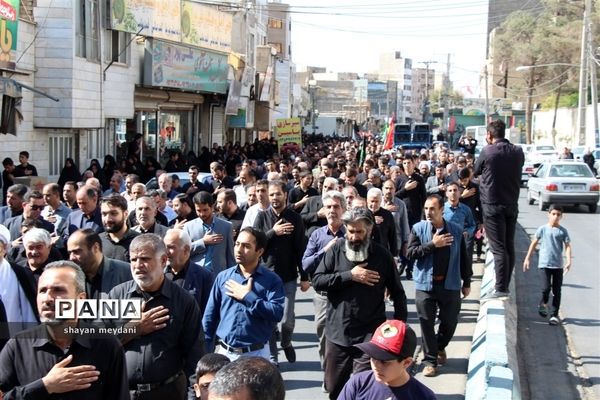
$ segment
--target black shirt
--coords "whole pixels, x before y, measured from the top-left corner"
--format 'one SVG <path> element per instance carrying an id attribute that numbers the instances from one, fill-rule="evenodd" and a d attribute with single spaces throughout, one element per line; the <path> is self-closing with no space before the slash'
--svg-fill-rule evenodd
<path id="1" fill-rule="evenodd" d="M 97 299 L 101 298 L 103 263 L 101 263 L 95 275 L 91 280 L 86 276 L 86 294 L 88 299 Z"/>
<path id="2" fill-rule="evenodd" d="M 128 228 L 122 239 L 117 242 L 113 241 L 109 234 L 105 232 L 100 233 L 100 237 L 102 241 L 102 251 L 105 256 L 110 258 L 115 259 L 126 262 L 130 262 L 129 247 L 132 241 L 136 236 L 141 234 Z"/>
<path id="3" fill-rule="evenodd" d="M 465 187 L 459 183 L 461 190 L 474 189 L 476 191 L 474 195 L 467 197 L 460 197 L 460 202 L 468 206 L 471 210 L 473 214 L 475 220 L 478 225 L 483 223 L 481 210 L 480 191 L 479 185 L 473 181 L 469 181 Z"/>
<path id="4" fill-rule="evenodd" d="M 301 200 L 306 196 L 312 197 L 317 195 L 318 197 L 319 193 L 314 187 L 310 186 L 305 192 L 300 185 L 291 189 L 288 194 L 288 204 L 293 207 L 297 202 Z"/>
<path id="5" fill-rule="evenodd" d="M 128 378 L 130 387 L 139 384 L 163 382 L 183 370 L 188 377 L 194 374 L 196 364 L 202 355 L 204 337 L 201 326 L 201 314 L 195 299 L 186 291 L 165 277 L 161 289 L 153 296 L 149 296 L 141 290 L 133 280 L 116 286 L 109 294 L 109 298 L 114 299 L 148 298 L 146 302 L 146 309 L 163 306 L 169 309 L 170 319 L 166 327 L 147 335 L 135 338 L 124 345 Z"/>
<path id="6" fill-rule="evenodd" d="M 341 346 L 351 346 L 364 341 L 367 335 L 373 333 L 379 325 L 386 320 L 384 293 L 387 287 L 394 304 L 394 318 L 405 321 L 407 317 L 407 307 L 406 296 L 390 252 L 378 243 L 372 242 L 369 248 L 367 269 L 378 271 L 380 278 L 379 282 L 372 287 L 352 280 L 351 269 L 358 263 L 350 262 L 346 256 L 345 239 L 339 239 L 325 255 L 315 272 L 312 282 L 315 290 L 328 292 L 327 317 L 325 331 L 328 340 Z"/>
<path id="7" fill-rule="evenodd" d="M 422 210 L 427 196 L 425 184 L 420 174 L 415 171 L 411 176 L 400 176 L 397 180 L 396 187 L 400 189 L 396 192 L 396 196 L 404 201 L 406 205 L 409 224 L 411 226 L 420 221 L 421 220 Z M 417 181 L 418 185 L 413 189 L 407 191 L 404 187 L 409 180 Z"/>
<path id="8" fill-rule="evenodd" d="M 481 192 L 481 203 L 485 204 L 504 205 L 517 205 L 520 192 L 520 184 L 522 169 L 524 162 L 524 155 L 521 147 L 515 146 L 505 139 L 501 139 L 494 143 L 486 146 L 482 150 L 480 156 L 476 159 L 474 173 L 475 177 L 481 175 L 479 181 Z"/>
<path id="9" fill-rule="evenodd" d="M 380 207 L 378 211 L 372 214 L 375 216 L 383 218 L 383 221 L 379 224 L 375 224 L 375 228 L 374 231 L 376 231 L 375 237 L 376 241 L 385 247 L 394 256 L 398 256 L 398 247 L 395 222 L 392 213 L 384 208 Z"/>
<path id="10" fill-rule="evenodd" d="M 279 216 L 273 209 L 269 208 L 268 210 L 259 212 L 254 223 L 254 227 L 266 233 L 268 241 L 267 247 L 262 256 L 263 261 L 267 267 L 277 273 L 284 283 L 296 280 L 299 271 L 301 277 L 301 281 L 308 281 L 308 275 L 302 268 L 302 258 L 306 246 L 304 230 L 304 225 L 300 216 L 295 212 L 286 207 Z M 277 236 L 272 228 L 279 219 L 284 219 L 294 226 L 292 234 Z"/>
<path id="11" fill-rule="evenodd" d="M 174 272 L 172 268 L 168 265 L 165 270 L 165 274 L 166 278 L 167 278 L 179 286 L 183 288 L 189 264 L 189 259 L 188 261 L 182 270 L 177 273 Z"/>
<path id="12" fill-rule="evenodd" d="M 92 338 L 85 336 L 76 336 L 66 353 L 52 342 L 45 325 L 39 325 L 34 328 L 18 333 L 15 338 L 9 341 L 0 355 L 0 388 L 5 394 L 5 398 L 16 399 L 62 399 L 103 400 L 108 399 L 125 400 L 130 398 L 128 388 L 123 348 L 115 337 Z M 94 365 L 100 373 L 98 380 L 92 383 L 90 388 L 61 394 L 49 395 L 41 379 L 46 376 L 55 364 L 70 355 L 74 357 L 68 367 L 84 365 Z"/>
<path id="13" fill-rule="evenodd" d="M 235 239 L 236 240 L 242 225 L 245 216 L 245 212 L 238 207 L 237 207 L 235 212 L 230 216 L 228 216 L 222 213 L 217 214 L 217 216 L 225 220 L 230 222 L 232 225 L 233 239 L 235 243 Z"/>
<path id="14" fill-rule="evenodd" d="M 449 262 L 450 258 L 450 246 L 446 246 L 444 247 L 435 248 L 433 252 L 433 276 L 446 276 L 448 269 Z M 448 233 L 446 228 L 446 224 L 444 221 L 444 225 L 440 231 L 440 234 Z M 436 229 L 434 227 L 432 230 L 432 236 L 436 233 Z"/>
<path id="15" fill-rule="evenodd" d="M 25 166 L 20 165 L 15 166 L 15 168 L 13 174 L 14 177 L 35 176 L 38 176 L 37 170 L 35 166 L 28 164 Z"/>

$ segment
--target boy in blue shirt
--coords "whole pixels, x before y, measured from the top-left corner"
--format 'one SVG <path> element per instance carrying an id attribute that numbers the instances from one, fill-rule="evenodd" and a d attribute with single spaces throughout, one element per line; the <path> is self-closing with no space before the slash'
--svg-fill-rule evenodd
<path id="1" fill-rule="evenodd" d="M 540 248 L 538 258 L 538 268 L 542 271 L 543 283 L 542 299 L 537 312 L 543 317 L 547 317 L 550 288 L 552 289 L 553 297 L 553 312 L 549 321 L 549 325 L 557 325 L 559 322 L 558 314 L 561 298 L 561 290 L 563 279 L 563 273 L 566 274 L 571 269 L 571 251 L 570 238 L 567 230 L 559 224 L 563 213 L 562 207 L 553 205 L 549 206 L 548 223 L 538 228 L 523 263 L 523 271 L 529 270 L 529 260 L 537 244 L 540 243 Z M 563 247 L 567 256 L 563 267 Z"/>

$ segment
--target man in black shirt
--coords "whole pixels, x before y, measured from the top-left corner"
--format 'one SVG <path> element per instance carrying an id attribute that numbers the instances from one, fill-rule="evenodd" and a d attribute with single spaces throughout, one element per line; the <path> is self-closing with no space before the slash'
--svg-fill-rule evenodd
<path id="1" fill-rule="evenodd" d="M 329 392 L 329 399 L 336 399 L 351 374 L 369 369 L 369 358 L 352 345 L 366 341 L 379 325 L 386 320 L 384 294 L 387 289 L 394 304 L 394 319 L 406 321 L 407 317 L 406 296 L 390 252 L 378 243 L 370 240 L 372 230 L 375 222 L 371 212 L 363 208 L 355 208 L 346 212 L 342 218 L 346 231 L 346 238 L 337 240 L 333 247 L 326 252 L 313 277 L 313 288 L 318 291 L 326 291 L 329 300 L 325 333 L 327 340 L 325 348 L 325 386 Z"/>
<path id="2" fill-rule="evenodd" d="M 8 188 L 14 184 L 14 171 L 15 167 L 12 159 L 7 157 L 2 162 L 4 169 L 2 173 L 2 187 L 3 193 L 2 202 L 2 206 L 6 206 L 7 202 L 7 192 Z"/>
<path id="3" fill-rule="evenodd" d="M 309 171 L 303 171 L 299 173 L 300 180 L 300 184 L 288 191 L 288 203 L 293 210 L 297 212 L 300 212 L 309 199 L 311 197 L 319 195 L 319 192 L 312 186 L 313 180 L 313 174 Z"/>
<path id="4" fill-rule="evenodd" d="M 131 266 L 133 280 L 117 286 L 108 294 L 110 299 L 143 299 L 144 303 L 141 321 L 129 321 L 126 327 L 135 328 L 136 334 L 125 335 L 121 338 L 125 351 L 130 393 L 133 399 L 142 400 L 158 400 L 167 399 L 182 400 L 186 398 L 189 377 L 194 374 L 196 364 L 203 352 L 203 339 L 200 310 L 192 296 L 186 291 L 165 277 L 163 273 L 167 260 L 166 247 L 160 238 L 153 234 L 142 234 L 134 239 L 130 244 Z"/>
<path id="5" fill-rule="evenodd" d="M 106 298 L 111 289 L 117 285 L 128 281 L 132 279 L 130 268 L 128 263 L 106 257 L 103 252 L 103 244 L 99 234 L 90 228 L 86 228 L 74 232 L 69 238 L 67 245 L 70 260 L 74 262 L 81 267 L 85 274 L 86 278 L 86 297 L 92 299 Z"/>
<path id="6" fill-rule="evenodd" d="M 440 195 L 430 195 L 424 205 L 426 220 L 413 225 L 407 251 L 408 258 L 415 261 L 414 276 L 416 292 L 415 301 L 423 338 L 424 361 L 425 365 L 424 376 L 431 377 L 437 374 L 438 365 L 446 362 L 447 356 L 445 350 L 455 331 L 461 306 L 461 292 L 465 297 L 469 295 L 472 270 L 466 259 L 467 255 L 466 246 L 462 227 L 444 220 L 443 215 L 444 205 Z M 435 325 L 439 307 L 440 325 L 436 336 Z"/>
<path id="7" fill-rule="evenodd" d="M 484 147 L 475 164 L 474 176 L 479 176 L 480 191 L 485 231 L 494 259 L 496 281 L 494 290 L 483 295 L 482 300 L 497 299 L 504 300 L 508 298 L 508 289 L 515 261 L 514 239 L 518 212 L 518 201 L 520 190 L 520 182 L 524 156 L 522 149 L 510 143 L 505 137 L 505 125 L 503 121 L 497 120 L 489 123 L 486 139 L 489 145 Z"/>
<path id="8" fill-rule="evenodd" d="M 382 191 L 376 187 L 369 189 L 367 196 L 367 207 L 372 212 L 375 219 L 375 227 L 376 232 L 375 239 L 391 253 L 393 257 L 398 256 L 398 245 L 395 222 L 394 218 L 391 212 L 381 207 L 383 196 Z"/>
<path id="9" fill-rule="evenodd" d="M 217 216 L 231 223 L 232 225 L 233 239 L 234 243 L 239 233 L 246 213 L 240 209 L 237 204 L 237 197 L 233 189 L 224 189 L 218 193 L 216 201 L 216 209 L 218 212 Z"/>
<path id="10" fill-rule="evenodd" d="M 48 398 L 99 400 L 109 399 L 124 400 L 129 399 L 125 361 L 123 350 L 117 339 L 110 336 L 99 338 L 82 335 L 65 335 L 65 329 L 78 327 L 78 320 L 57 320 L 55 316 L 55 299 L 85 299 L 84 274 L 80 267 L 70 261 L 58 261 L 48 265 L 40 278 L 37 299 L 42 325 L 20 333 L 8 342 L 0 355 L 0 389 L 7 399 Z"/>
<path id="11" fill-rule="evenodd" d="M 126 224 L 127 212 L 127 202 L 123 196 L 119 195 L 112 195 L 101 200 L 101 215 L 104 231 L 100 234 L 103 244 L 103 251 L 108 257 L 129 263 L 129 246 L 132 241 L 139 233 L 130 229 Z"/>
<path id="12" fill-rule="evenodd" d="M 299 215 L 287 207 L 287 194 L 284 183 L 280 181 L 269 182 L 268 193 L 271 206 L 268 210 L 259 213 L 253 227 L 266 233 L 268 241 L 267 247 L 262 257 L 265 265 L 279 275 L 283 282 L 285 294 L 284 315 L 281 321 L 281 346 L 289 362 L 295 362 L 296 358 L 295 350 L 292 346 L 292 336 L 295 324 L 294 306 L 297 287 L 297 277 L 300 272 L 300 285 L 303 292 L 307 291 L 310 286 L 307 275 L 302 268 L 302 258 L 306 246 L 304 236 L 304 225 Z M 270 341 L 271 357 L 273 362 L 279 361 L 275 333 Z"/>
<path id="13" fill-rule="evenodd" d="M 14 170 L 14 177 L 32 176 L 38 176 L 36 167 L 28 163 L 29 155 L 28 151 L 21 151 L 19 154 L 19 159 L 20 165 L 16 166 Z"/>

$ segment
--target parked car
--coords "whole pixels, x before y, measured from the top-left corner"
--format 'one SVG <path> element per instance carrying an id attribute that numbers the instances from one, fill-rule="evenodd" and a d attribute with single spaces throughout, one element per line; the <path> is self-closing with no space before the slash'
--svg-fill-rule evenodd
<path id="1" fill-rule="evenodd" d="M 539 164 L 545 161 L 556 160 L 558 157 L 558 153 L 553 145 L 533 145 L 530 150 L 526 153 L 530 160 L 534 165 Z"/>
<path id="2" fill-rule="evenodd" d="M 567 160 L 561 160 L 559 161 L 551 161 L 542 163 L 538 169 L 530 178 L 528 182 L 527 198 L 530 205 L 537 201 L 540 210 L 546 210 L 550 204 L 571 205 L 577 205 L 582 204 L 587 205 L 591 213 L 595 213 L 597 209 L 597 204 L 600 197 L 600 187 L 599 182 L 594 176 L 588 165 L 582 162 Z"/>
<path id="3" fill-rule="evenodd" d="M 534 173 L 537 167 L 526 157 L 525 162 L 522 168 L 521 181 L 521 185 L 526 185 L 528 181 L 530 176 Z"/>
<path id="4" fill-rule="evenodd" d="M 527 144 L 521 144 L 519 143 L 514 145 L 521 147 L 523 151 L 525 156 L 527 157 L 528 154 L 532 151 L 533 147 L 533 145 Z"/>
<path id="5" fill-rule="evenodd" d="M 180 183 L 180 187 L 182 187 L 190 181 L 188 171 L 183 171 L 179 172 L 171 172 L 167 174 L 170 176 L 177 175 Z M 147 191 L 149 190 L 158 189 L 158 183 L 157 178 L 154 177 L 146 183 L 146 187 Z M 210 176 L 212 174 L 205 172 L 199 172 L 198 179 L 201 182 L 206 176 Z"/>

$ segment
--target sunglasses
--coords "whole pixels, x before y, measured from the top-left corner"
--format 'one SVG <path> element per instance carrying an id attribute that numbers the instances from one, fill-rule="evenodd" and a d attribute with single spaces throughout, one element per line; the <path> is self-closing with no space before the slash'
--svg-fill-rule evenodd
<path id="1" fill-rule="evenodd" d="M 46 206 L 38 205 L 32 205 L 29 207 L 33 210 L 35 210 L 42 211 L 45 207 Z"/>

